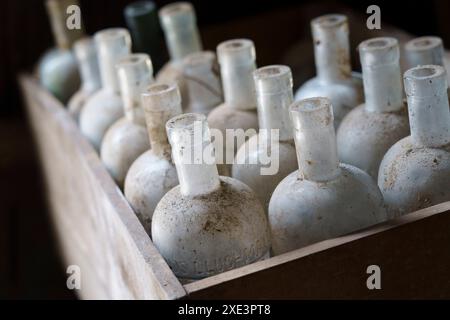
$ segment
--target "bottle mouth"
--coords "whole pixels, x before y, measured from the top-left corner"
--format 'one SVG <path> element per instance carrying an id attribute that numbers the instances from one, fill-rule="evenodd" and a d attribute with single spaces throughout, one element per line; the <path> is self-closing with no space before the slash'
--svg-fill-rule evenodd
<path id="1" fill-rule="evenodd" d="M 143 94 L 148 95 L 156 95 L 163 94 L 170 91 L 175 90 L 177 89 L 177 85 L 173 83 L 158 83 L 148 86 L 147 88 L 144 92 Z"/>
<path id="2" fill-rule="evenodd" d="M 312 20 L 312 24 L 318 27 L 327 28 L 334 28 L 347 23 L 347 18 L 345 15 L 339 14 L 327 14 L 329 15 L 324 15 L 319 17 Z"/>
<path id="3" fill-rule="evenodd" d="M 236 65 L 254 63 L 256 55 L 253 41 L 246 39 L 234 39 L 232 40 L 224 41 L 217 46 L 217 52 L 219 63 L 221 64 L 227 61 L 231 62 Z"/>
<path id="4" fill-rule="evenodd" d="M 255 88 L 257 92 L 265 94 L 274 94 L 287 91 L 288 90 L 292 90 L 293 83 L 292 82 L 292 76 L 290 68 L 284 65 L 271 65 L 269 66 L 261 67 L 253 72 L 253 76 L 255 84 Z"/>
<path id="5" fill-rule="evenodd" d="M 331 102 L 328 98 L 324 97 L 314 97 L 294 102 L 290 107 L 290 111 L 293 124 L 293 127 L 298 130 L 315 130 L 333 125 L 334 118 L 333 113 Z"/>
<path id="6" fill-rule="evenodd" d="M 400 56 L 400 52 L 398 43 L 397 39 L 389 37 L 378 37 L 361 42 L 358 48 L 360 56 L 361 65 L 364 67 L 378 67 L 386 65 L 398 65 L 399 60 Z"/>
<path id="7" fill-rule="evenodd" d="M 173 148 L 175 143 L 181 148 L 203 146 L 206 142 L 210 143 L 210 136 L 209 129 L 205 115 L 194 113 L 186 113 L 175 116 L 166 122 L 166 130 L 169 140 Z"/>
<path id="8" fill-rule="evenodd" d="M 156 7 L 154 2 L 152 1 L 140 1 L 129 4 L 125 8 L 125 14 L 128 16 L 141 16 L 146 14 L 155 10 Z"/>
<path id="9" fill-rule="evenodd" d="M 325 97 L 314 97 L 312 98 L 305 99 L 298 101 L 294 102 L 291 106 L 291 110 L 296 112 L 309 113 L 329 108 L 331 105 L 331 103 L 329 99 Z"/>
<path id="10" fill-rule="evenodd" d="M 432 36 L 423 36 L 425 37 L 421 37 L 413 39 L 407 42 L 405 46 L 405 49 L 409 51 L 424 51 L 432 49 L 437 47 L 442 46 L 442 39 L 438 37 Z"/>
<path id="11" fill-rule="evenodd" d="M 143 107 L 146 112 L 154 112 L 158 113 L 163 112 L 169 112 L 174 115 L 181 113 L 181 96 L 178 87 L 176 83 L 155 83 L 146 87 L 146 88 L 141 94 L 142 103 Z M 156 120 L 152 120 L 153 122 Z"/>
<path id="12" fill-rule="evenodd" d="M 417 79 L 418 80 L 430 79 L 435 78 L 441 76 L 445 73 L 445 69 L 441 66 L 433 65 L 423 65 L 425 66 L 420 66 L 410 69 L 409 70 L 405 72 L 405 78 Z"/>
<path id="13" fill-rule="evenodd" d="M 160 21 L 162 26 L 166 31 L 174 29 L 180 31 L 190 28 L 195 25 L 196 18 L 194 9 L 191 3 L 187 2 L 176 2 L 167 5 L 160 9 L 159 14 Z"/>
<path id="14" fill-rule="evenodd" d="M 192 5 L 188 2 L 177 2 L 166 5 L 162 8 L 161 9 L 160 14 L 163 15 L 176 15 L 180 14 L 189 13 L 193 11 L 193 9 Z"/>
<path id="15" fill-rule="evenodd" d="M 247 39 L 232 39 L 234 40 L 229 40 L 221 43 L 220 45 L 219 43 L 218 50 L 221 51 L 228 51 L 232 52 L 237 51 L 247 50 L 253 47 L 253 43 L 251 40 Z"/>
<path id="16" fill-rule="evenodd" d="M 447 95 L 447 90 L 448 86 L 447 81 L 447 75 L 444 67 L 437 65 L 424 65 L 422 66 L 415 67 L 406 71 L 404 75 L 404 85 L 407 98 L 412 96 L 420 98 L 434 97 L 443 95 Z"/>
<path id="17" fill-rule="evenodd" d="M 186 113 L 184 114 L 178 115 L 172 118 L 166 123 L 166 127 L 168 131 L 171 130 L 183 129 L 184 130 L 192 130 L 193 132 L 194 126 L 195 124 L 199 122 L 204 123 L 206 122 L 206 116 L 202 114 L 192 113 Z"/>
<path id="18" fill-rule="evenodd" d="M 118 68 L 119 67 L 124 66 L 138 65 L 140 64 L 147 63 L 150 61 L 150 57 L 146 54 L 142 53 L 134 53 L 136 54 L 131 54 L 119 59 L 117 63 Z"/>
<path id="19" fill-rule="evenodd" d="M 282 65 L 272 65 L 268 66 L 262 67 L 254 71 L 255 80 L 256 79 L 261 80 L 269 78 L 278 78 L 278 77 L 286 75 L 290 73 L 290 71 L 289 67 Z"/>
<path id="20" fill-rule="evenodd" d="M 94 36 L 95 40 L 102 41 L 115 41 L 122 38 L 126 39 L 130 39 L 130 35 L 127 29 L 123 28 L 108 28 L 110 29 L 105 29 L 97 32 Z M 132 41 L 130 40 L 126 40 L 130 42 Z"/>
<path id="21" fill-rule="evenodd" d="M 378 50 L 385 50 L 390 48 L 395 47 L 398 45 L 398 41 L 394 38 L 390 37 L 377 37 L 379 38 L 375 38 L 363 41 L 359 46 L 359 50 L 371 51 Z"/>

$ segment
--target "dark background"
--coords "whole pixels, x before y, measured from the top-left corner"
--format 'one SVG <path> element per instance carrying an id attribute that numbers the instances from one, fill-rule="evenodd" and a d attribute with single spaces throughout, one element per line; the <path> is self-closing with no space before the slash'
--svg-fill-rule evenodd
<path id="1" fill-rule="evenodd" d="M 57 251 L 57 246 L 48 217 L 43 189 L 43 183 L 31 136 L 28 128 L 16 79 L 18 73 L 32 69 L 40 56 L 53 42 L 43 0 L 2 0 L 0 4 L 0 298 L 50 299 L 71 299 L 75 296 L 66 289 L 64 269 Z M 437 35 L 443 38 L 444 43 L 450 43 L 450 2 L 437 0 L 419 1 L 297 1 L 278 0 L 274 1 L 249 1 L 212 0 L 208 1 L 193 1 L 197 14 L 200 30 L 205 48 L 213 50 L 220 41 L 237 37 L 248 37 L 255 41 L 259 65 L 289 62 L 296 63 L 295 44 L 302 40 L 309 44 L 309 19 L 322 14 L 353 10 L 364 19 L 368 16 L 365 12 L 368 5 L 376 4 L 381 7 L 382 22 L 395 26 L 415 35 Z M 125 26 L 122 11 L 125 5 L 132 1 L 80 0 L 85 29 L 90 34 L 100 29 L 115 26 Z M 312 56 L 312 47 L 304 51 L 299 44 L 300 54 Z M 155 1 L 158 7 L 172 1 Z M 313 64 L 305 74 L 313 73 Z"/>

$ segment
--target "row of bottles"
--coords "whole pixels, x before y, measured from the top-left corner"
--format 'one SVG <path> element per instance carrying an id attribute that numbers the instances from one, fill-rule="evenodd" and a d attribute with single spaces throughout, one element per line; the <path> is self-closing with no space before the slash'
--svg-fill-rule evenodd
<path id="1" fill-rule="evenodd" d="M 273 65 L 257 68 L 255 45 L 250 39 L 234 39 L 220 43 L 215 52 L 203 51 L 193 7 L 190 3 L 181 2 L 165 6 L 158 12 L 169 50 L 170 60 L 154 78 L 151 57 L 145 53 L 131 53 L 131 37 L 126 29 L 117 28 L 98 31 L 92 39 L 79 39 L 73 47 L 80 67 L 82 86 L 69 102 L 69 110 L 79 122 L 81 132 L 99 152 L 102 160 L 161 253 L 178 276 L 186 280 L 199 279 L 266 258 L 272 253 L 276 255 L 320 241 L 349 233 L 424 207 L 450 200 L 450 116 L 447 78 L 442 59 L 442 41 L 434 37 L 414 39 L 406 45 L 406 55 L 412 66 L 402 77 L 398 40 L 388 37 L 369 39 L 358 46 L 363 75 L 352 72 L 350 64 L 349 31 L 347 19 L 344 15 L 326 15 L 313 20 L 311 24 L 314 42 L 317 76 L 304 84 L 294 95 L 291 69 L 286 65 Z M 235 143 L 235 137 L 227 134 L 230 129 L 250 130 L 247 139 Z M 278 162 L 278 170 L 267 174 L 270 164 L 262 160 L 267 153 Z M 212 129 L 222 133 L 223 145 L 212 139 Z M 210 159 L 197 158 L 197 150 Z M 279 136 L 272 140 L 273 129 Z"/>

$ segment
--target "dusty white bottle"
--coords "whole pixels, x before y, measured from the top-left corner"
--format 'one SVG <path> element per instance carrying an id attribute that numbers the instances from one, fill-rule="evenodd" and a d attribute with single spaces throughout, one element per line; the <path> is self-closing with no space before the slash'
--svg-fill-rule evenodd
<path id="1" fill-rule="evenodd" d="M 270 236 L 267 219 L 263 208 L 254 192 L 247 186 L 236 179 L 219 176 L 215 162 L 214 153 L 205 116 L 198 114 L 184 114 L 171 119 L 166 125 L 180 184 L 168 192 L 158 204 L 153 215 L 152 228 L 152 238 L 155 245 L 178 277 L 186 279 L 200 279 L 248 264 L 267 257 L 270 247 Z"/>
<path id="2" fill-rule="evenodd" d="M 350 59 L 349 27 L 346 15 L 331 14 L 319 17 L 311 21 L 311 25 L 314 47 L 315 60 L 317 76 L 303 84 L 297 91 L 295 95 L 295 100 L 299 100 L 314 97 L 326 97 L 332 101 L 336 129 L 339 125 L 341 120 L 349 111 L 363 102 L 363 91 L 361 77 L 357 73 L 352 73 Z"/>
<path id="3" fill-rule="evenodd" d="M 186 95 L 187 100 L 184 104 L 186 112 L 202 113 L 206 115 L 214 108 L 223 102 L 223 95 L 219 69 L 214 52 L 208 51 L 201 51 L 190 54 L 184 58 L 182 63 L 183 65 Z"/>
<path id="4" fill-rule="evenodd" d="M 128 170 L 133 162 L 144 152 L 150 148 L 141 101 L 141 94 L 147 86 L 153 82 L 153 71 L 151 61 L 147 54 L 131 54 L 119 60 L 116 66 L 121 90 L 125 116 L 116 121 L 107 131 L 101 145 L 101 158 L 106 167 L 118 185 L 122 188 Z"/>
<path id="5" fill-rule="evenodd" d="M 223 42 L 217 46 L 217 51 L 218 59 L 220 66 L 224 97 L 224 103 L 212 110 L 208 116 L 208 122 L 211 128 L 219 129 L 222 133 L 223 137 L 223 150 L 217 149 L 218 169 L 220 174 L 228 176 L 231 174 L 231 166 L 235 154 L 241 145 L 246 140 L 240 140 L 236 145 L 234 142 L 234 136 L 230 135 L 231 139 L 227 139 L 226 133 L 226 129 L 240 129 L 245 131 L 249 129 L 255 134 L 258 127 L 258 123 L 257 108 L 253 75 L 256 68 L 255 58 L 255 50 L 253 42 L 247 39 L 236 39 Z M 250 132 L 248 136 L 252 135 Z"/>
<path id="6" fill-rule="evenodd" d="M 384 155 L 391 146 L 401 139 L 409 135 L 409 125 L 406 105 L 403 100 L 402 78 L 399 61 L 400 53 L 397 39 L 385 37 L 366 40 L 359 45 L 359 51 L 362 68 L 365 98 L 365 103 L 350 111 L 343 119 L 337 132 L 337 143 L 340 162 L 353 165 L 365 171 L 377 181 L 379 166 Z"/>
<path id="7" fill-rule="evenodd" d="M 412 212 L 426 207 L 450 200 L 450 115 L 447 91 L 447 77 L 444 67 L 435 65 L 426 65 L 409 69 L 404 75 L 404 84 L 407 97 L 411 135 L 399 141 L 391 147 L 384 157 L 380 166 L 378 182 L 391 216 L 397 216 Z"/>
<path id="8" fill-rule="evenodd" d="M 99 151 L 103 137 L 109 127 L 116 121 L 123 116 L 123 103 L 121 97 L 117 74 L 115 66 L 118 60 L 130 53 L 131 42 L 129 33 L 126 29 L 118 28 L 112 28 L 97 32 L 94 37 L 96 43 L 102 84 L 102 88 L 88 99 L 80 115 L 80 129 L 82 133 L 92 144 L 97 151 Z"/>
<path id="9" fill-rule="evenodd" d="M 170 61 L 163 66 L 156 76 L 156 81 L 167 83 L 176 82 L 180 90 L 182 99 L 183 109 L 185 106 L 184 101 L 187 101 L 186 89 L 183 75 L 184 71 L 182 63 L 183 58 L 192 53 L 197 52 L 202 50 L 202 45 L 196 21 L 196 15 L 193 5 L 189 2 L 174 2 L 162 7 L 159 11 L 160 24 L 164 32 L 166 44 L 169 52 Z"/>
<path id="10" fill-rule="evenodd" d="M 148 87 L 142 94 L 142 105 L 144 110 L 148 133 L 152 148 L 141 155 L 132 164 L 126 176 L 124 188 L 125 196 L 143 225 L 146 231 L 151 235 L 151 224 L 153 213 L 157 204 L 166 193 L 178 184 L 178 179 L 175 166 L 172 160 L 171 153 L 171 148 L 167 136 L 165 125 L 168 120 L 182 112 L 181 102 L 181 98 L 178 87 L 175 83 L 167 84 L 157 83 Z"/>
<path id="11" fill-rule="evenodd" d="M 290 68 L 282 65 L 272 65 L 257 69 L 253 74 L 255 84 L 258 109 L 260 133 L 252 137 L 240 147 L 236 155 L 235 162 L 232 167 L 232 177 L 242 181 L 255 191 L 266 210 L 272 193 L 281 180 L 298 168 L 295 145 L 293 138 L 293 132 L 289 112 L 289 106 L 293 103 L 292 76 Z M 277 133 L 273 136 L 272 129 Z"/>
<path id="12" fill-rule="evenodd" d="M 81 87 L 70 99 L 68 103 L 68 108 L 69 112 L 78 123 L 80 113 L 86 102 L 101 86 L 101 83 L 96 50 L 95 43 L 93 39 L 89 37 L 86 37 L 78 40 L 74 43 L 74 52 L 76 57 L 81 78 Z"/>
<path id="13" fill-rule="evenodd" d="M 312 244 L 327 239 L 339 236 L 367 227 L 385 220 L 386 214 L 381 193 L 374 181 L 367 173 L 350 165 L 339 163 L 337 151 L 332 108 L 330 100 L 326 98 L 310 98 L 291 104 L 291 114 L 293 123 L 299 170 L 295 171 L 282 180 L 273 193 L 269 206 L 269 219 L 272 235 L 272 248 L 274 254 L 279 254 Z"/>

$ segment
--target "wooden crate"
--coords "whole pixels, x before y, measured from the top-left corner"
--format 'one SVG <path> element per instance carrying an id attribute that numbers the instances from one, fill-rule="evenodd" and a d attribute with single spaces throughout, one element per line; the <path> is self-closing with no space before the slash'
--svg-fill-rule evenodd
<path id="1" fill-rule="evenodd" d="M 66 265 L 78 265 L 81 269 L 82 283 L 79 297 L 86 299 L 231 299 L 254 298 L 292 299 L 303 298 L 450 298 L 450 201 L 353 234 L 322 242 L 215 276 L 184 285 L 179 282 L 153 244 L 122 194 L 105 169 L 95 151 L 81 135 L 75 123 L 60 103 L 28 76 L 21 76 L 20 81 L 47 183 L 49 203 L 51 207 L 53 219 Z M 381 290 L 369 290 L 365 283 L 369 276 L 366 272 L 368 265 L 378 265 L 381 269 Z"/>

